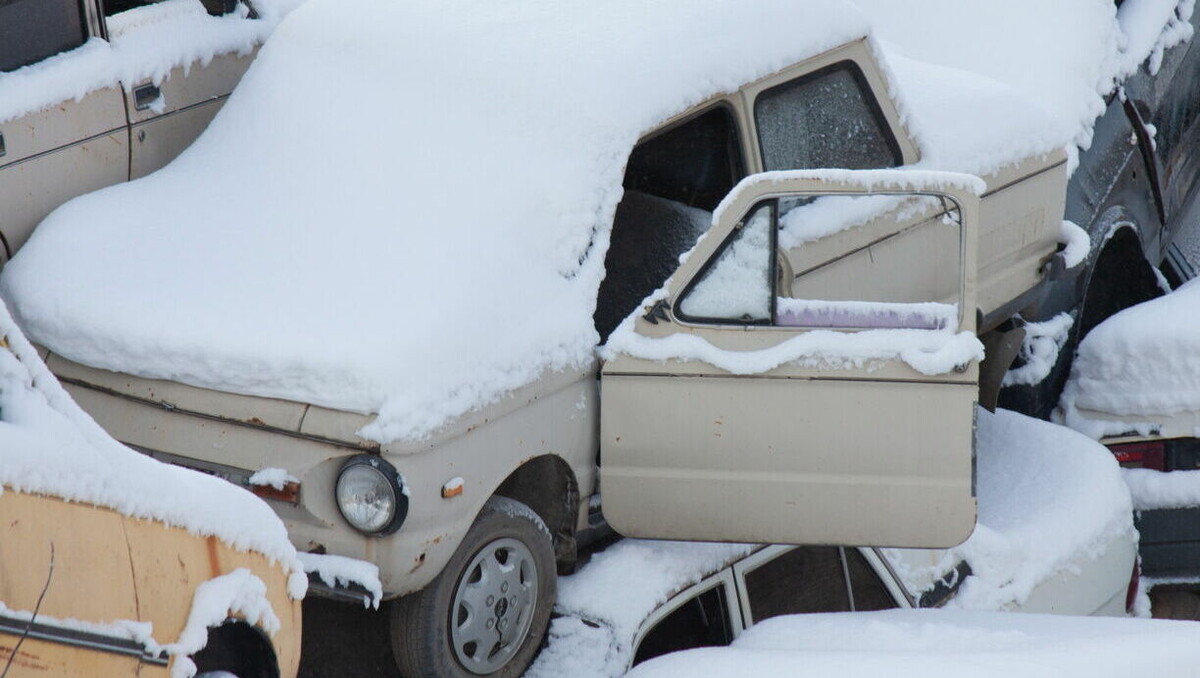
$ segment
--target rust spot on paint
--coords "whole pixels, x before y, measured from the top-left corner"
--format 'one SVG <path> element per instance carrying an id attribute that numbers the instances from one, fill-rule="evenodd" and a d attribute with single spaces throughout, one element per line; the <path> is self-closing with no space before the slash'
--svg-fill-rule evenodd
<path id="1" fill-rule="evenodd" d="M 258 417 L 249 417 L 251 418 L 244 420 L 248 423 L 255 425 L 262 426 L 266 426 L 266 424 L 263 420 Z"/>
<path id="2" fill-rule="evenodd" d="M 48 671 L 50 667 L 41 661 L 40 657 L 23 650 L 18 652 L 14 659 L 12 648 L 6 647 L 0 647 L 0 662 L 7 663 L 11 661 L 11 665 L 36 671 Z"/>
<path id="3" fill-rule="evenodd" d="M 210 565 L 211 577 L 217 577 L 221 572 L 219 557 L 218 541 L 216 536 L 208 536 L 206 540 L 207 551 Z"/>
<path id="4" fill-rule="evenodd" d="M 424 564 L 426 557 L 426 553 L 421 553 L 414 561 L 414 565 L 410 571 L 410 573 L 414 572 L 420 568 Z"/>

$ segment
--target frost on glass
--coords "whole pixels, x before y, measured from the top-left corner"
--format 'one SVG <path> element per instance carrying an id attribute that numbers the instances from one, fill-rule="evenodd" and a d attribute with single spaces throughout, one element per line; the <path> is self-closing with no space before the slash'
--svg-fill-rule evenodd
<path id="1" fill-rule="evenodd" d="M 755 120 L 766 170 L 806 169 L 819 168 L 874 169 L 896 166 L 898 161 L 867 97 L 849 66 L 845 66 L 816 77 L 801 78 L 766 91 L 755 101 Z"/>
<path id="2" fill-rule="evenodd" d="M 680 310 L 683 315 L 696 318 L 753 322 L 769 321 L 771 300 L 771 210 L 769 205 L 763 205 L 754 211 L 735 234 L 734 238 L 680 303 Z"/>

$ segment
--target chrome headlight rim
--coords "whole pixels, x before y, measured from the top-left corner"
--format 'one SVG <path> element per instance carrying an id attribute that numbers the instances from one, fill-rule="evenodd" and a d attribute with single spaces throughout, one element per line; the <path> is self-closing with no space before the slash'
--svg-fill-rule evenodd
<path id="1" fill-rule="evenodd" d="M 356 531 L 367 536 L 376 537 L 386 536 L 398 531 L 407 517 L 409 502 L 403 477 L 387 460 L 378 455 L 362 454 L 349 458 L 340 468 L 334 484 L 334 500 L 343 519 Z M 343 501 L 343 480 L 348 473 L 357 469 L 368 470 L 373 473 L 390 492 L 393 505 L 391 516 L 377 528 L 363 527 L 349 516 Z"/>

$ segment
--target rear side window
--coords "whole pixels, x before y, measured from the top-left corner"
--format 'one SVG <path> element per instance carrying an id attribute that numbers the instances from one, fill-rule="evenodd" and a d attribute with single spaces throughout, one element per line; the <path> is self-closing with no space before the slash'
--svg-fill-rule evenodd
<path id="1" fill-rule="evenodd" d="M 753 622 L 758 623 L 765 619 L 786 614 L 851 611 L 839 547 L 796 547 L 745 574 L 745 584 Z"/>
<path id="2" fill-rule="evenodd" d="M 732 642 L 733 635 L 729 617 L 729 609 L 723 586 L 717 586 L 692 598 L 658 622 L 644 637 L 637 649 L 633 665 L 672 652 L 699 647 L 726 646 Z"/>
<path id="3" fill-rule="evenodd" d="M 35 63 L 56 54 L 73 49 L 83 44 L 87 37 L 85 16 L 79 0 L 0 0 L 0 72 L 6 72 Z"/>
<path id="4" fill-rule="evenodd" d="M 857 548 L 845 548 L 844 552 L 847 560 L 848 575 L 850 579 L 855 611 L 870 611 L 890 609 L 898 607 L 896 602 L 881 579 L 862 554 Z"/>
<path id="5" fill-rule="evenodd" d="M 859 67 L 851 61 L 843 61 L 767 90 L 755 99 L 754 114 L 765 170 L 811 169 L 818 168 L 873 169 L 899 166 L 902 162 L 901 152 Z"/>

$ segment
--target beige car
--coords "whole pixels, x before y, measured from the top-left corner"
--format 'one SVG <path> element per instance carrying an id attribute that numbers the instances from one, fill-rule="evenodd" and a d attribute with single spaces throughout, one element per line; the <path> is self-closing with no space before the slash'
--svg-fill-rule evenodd
<path id="1" fill-rule="evenodd" d="M 595 327 L 609 348 L 605 359 L 575 370 L 551 371 L 415 441 L 375 442 L 356 435 L 374 416 L 287 399 L 246 395 L 97 369 L 46 347 L 44 357 L 81 405 L 117 438 L 157 459 L 205 471 L 257 492 L 273 505 L 298 549 L 375 562 L 391 605 L 395 653 L 405 675 L 516 675 L 536 652 L 554 600 L 556 570 L 566 570 L 599 518 L 601 474 L 604 515 L 622 532 L 639 536 L 764 542 L 943 547 L 960 543 L 974 528 L 973 423 L 982 352 L 973 334 L 993 327 L 1035 296 L 1055 256 L 1063 206 L 1065 162 L 1061 151 L 1030 157 L 985 179 L 921 172 L 789 174 L 814 167 L 892 168 L 921 162 L 919 147 L 906 130 L 870 41 L 860 33 L 850 41 L 659 114 L 660 125 L 631 132 L 621 201 L 614 213 L 604 281 L 596 292 Z M 721 307 L 722 299 L 697 292 L 728 251 L 753 252 L 751 307 Z M 778 134 L 793 118 L 806 115 L 831 127 L 807 135 Z M 699 342 L 716 354 L 655 356 L 653 347 Z M 251 482 L 256 471 L 284 468 L 293 479 L 281 489 Z M 783 355 L 778 364 L 742 369 L 737 354 Z M 828 204 L 851 208 L 859 218 L 820 216 Z M 791 242 L 775 240 L 784 231 L 797 233 Z M 824 222 L 806 235 L 804 222 Z M 226 189 L 214 175 L 213 195 Z"/>
<path id="2" fill-rule="evenodd" d="M 220 0 L 47 0 L 36 3 L 6 3 L 0 10 L 0 202 L 6 206 L 0 224 L 0 260 L 7 261 L 25 242 L 36 225 L 56 207 L 74 196 L 151 173 L 173 159 L 204 130 L 252 61 L 257 45 L 274 24 L 235 2 Z"/>

